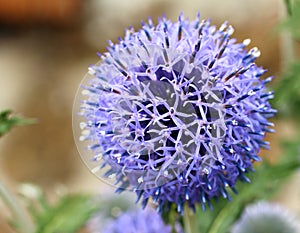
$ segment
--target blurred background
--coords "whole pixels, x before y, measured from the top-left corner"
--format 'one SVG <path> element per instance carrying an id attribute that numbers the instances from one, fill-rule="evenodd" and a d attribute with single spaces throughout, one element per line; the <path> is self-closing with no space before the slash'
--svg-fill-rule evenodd
<path id="1" fill-rule="evenodd" d="M 72 126 L 72 110 L 74 97 L 78 87 L 86 72 L 89 65 L 98 62 L 97 51 L 104 52 L 109 39 L 116 43 L 118 36 L 124 37 L 124 29 L 132 25 L 138 30 L 141 20 L 146 20 L 150 15 L 155 23 L 158 17 L 164 15 L 175 21 L 181 11 L 190 19 L 194 19 L 199 10 L 202 19 L 210 18 L 214 24 L 218 25 L 227 20 L 235 29 L 234 37 L 240 42 L 247 38 L 251 38 L 250 48 L 256 46 L 261 50 L 262 54 L 257 63 L 269 70 L 268 74 L 279 77 L 284 67 L 284 61 L 285 52 L 282 46 L 286 37 L 278 32 L 278 24 L 283 17 L 285 12 L 283 0 L 234 0 L 220 1 L 189 0 L 185 1 L 175 0 L 170 1 L 156 0 L 84 0 L 0 0 L 0 110 L 11 109 L 18 114 L 37 119 L 37 124 L 15 129 L 0 140 L 0 177 L 12 190 L 16 190 L 17 185 L 24 182 L 30 182 L 40 185 L 49 195 L 58 187 L 62 186 L 73 192 L 95 192 L 105 196 L 115 190 L 90 173 L 81 160 L 73 139 Z M 300 178 L 299 173 L 286 185 L 277 200 L 300 216 Z M 279 143 L 280 138 L 291 138 L 295 135 L 293 123 L 277 121 L 276 127 L 277 134 L 270 135 L 271 151 L 262 151 L 262 155 L 273 161 L 281 155 Z"/>

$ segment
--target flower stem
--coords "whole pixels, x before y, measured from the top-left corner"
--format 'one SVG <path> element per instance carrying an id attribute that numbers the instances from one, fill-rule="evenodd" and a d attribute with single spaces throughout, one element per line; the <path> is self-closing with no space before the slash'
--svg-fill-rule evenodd
<path id="1" fill-rule="evenodd" d="M 22 207 L 19 206 L 19 203 L 10 192 L 6 189 L 4 185 L 0 182 L 0 196 L 2 199 L 6 204 L 12 213 L 15 219 L 14 218 L 14 222 L 16 222 L 18 227 L 18 230 L 23 233 L 30 233 L 34 232 L 34 228 L 27 216 Z"/>
<path id="2" fill-rule="evenodd" d="M 288 31 L 284 31 L 286 32 L 281 32 L 280 42 L 281 44 L 280 48 L 281 50 L 281 71 L 287 71 L 288 68 L 291 63 L 295 58 L 295 46 L 291 33 Z M 292 1 L 290 0 L 284 0 L 285 6 L 282 6 L 282 0 L 279 1 L 279 6 L 281 19 L 285 19 L 292 16 Z"/>
<path id="3" fill-rule="evenodd" d="M 292 4 L 291 0 L 284 0 L 286 8 L 286 10 L 289 16 L 293 15 L 292 14 Z"/>
<path id="4" fill-rule="evenodd" d="M 189 208 L 187 204 L 185 205 L 184 216 L 184 225 L 185 233 L 200 233 L 200 232 L 197 228 L 197 221 L 196 216 Z"/>

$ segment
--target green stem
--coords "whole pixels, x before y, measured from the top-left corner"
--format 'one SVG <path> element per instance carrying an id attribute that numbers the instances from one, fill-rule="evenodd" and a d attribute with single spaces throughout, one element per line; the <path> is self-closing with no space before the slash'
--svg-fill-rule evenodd
<path id="1" fill-rule="evenodd" d="M 200 233 L 200 232 L 197 228 L 197 222 L 196 215 L 189 209 L 188 205 L 185 205 L 184 216 L 184 227 L 185 233 Z"/>
<path id="2" fill-rule="evenodd" d="M 283 32 L 282 31 L 280 40 L 281 46 L 280 45 L 281 53 L 281 71 L 286 71 L 293 60 L 294 60 L 295 56 L 295 51 L 294 42 L 290 32 Z M 281 18 L 284 19 L 288 16 L 291 17 L 292 13 L 292 0 L 284 0 L 285 4 L 285 9 L 281 10 Z"/>
<path id="3" fill-rule="evenodd" d="M 292 0 L 284 0 L 286 8 L 286 10 L 289 16 L 293 15 L 292 14 Z"/>
<path id="4" fill-rule="evenodd" d="M 18 230 L 23 233 L 30 233 L 34 232 L 34 228 L 23 209 L 19 204 L 18 202 L 10 192 L 6 189 L 4 185 L 0 182 L 0 196 L 2 199 L 6 204 L 12 213 L 15 219 L 14 220 L 18 225 Z"/>

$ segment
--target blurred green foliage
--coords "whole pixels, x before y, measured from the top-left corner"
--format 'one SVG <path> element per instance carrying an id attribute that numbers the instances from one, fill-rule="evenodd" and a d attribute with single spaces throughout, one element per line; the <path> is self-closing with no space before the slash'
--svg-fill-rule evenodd
<path id="1" fill-rule="evenodd" d="M 295 39 L 300 39 L 300 28 L 299 24 L 300 20 L 300 0 L 290 1 L 292 0 L 285 0 L 287 9 L 289 16 L 286 20 L 283 21 L 282 25 L 284 29 L 288 30 Z"/>
<path id="2" fill-rule="evenodd" d="M 0 137 L 2 136 L 14 127 L 16 126 L 32 124 L 36 122 L 35 121 L 34 119 L 27 119 L 21 118 L 17 116 L 11 116 L 12 112 L 11 110 L 7 110 L 0 112 Z"/>
<path id="3" fill-rule="evenodd" d="M 43 208 L 38 210 L 31 208 L 31 212 L 37 228 L 36 233 L 73 233 L 78 231 L 95 212 L 99 211 L 100 206 L 91 196 L 87 195 L 79 194 L 74 195 L 68 195 L 61 198 L 57 204 L 52 205 L 41 203 Z"/>
<path id="4" fill-rule="evenodd" d="M 275 91 L 275 95 L 274 104 L 278 110 L 279 116 L 285 116 L 294 118 L 299 120 L 300 114 L 300 61 L 296 61 L 291 64 L 279 83 L 274 87 Z"/>
<path id="5" fill-rule="evenodd" d="M 284 72 L 280 81 L 274 88 L 275 90 L 275 99 L 272 101 L 279 112 L 278 116 L 293 117 L 291 118 L 298 119 L 300 116 L 300 59 L 295 59 L 288 67 Z M 289 16 L 282 22 L 281 27 L 284 32 L 288 31 L 294 40 L 300 40 L 300 0 L 294 0 L 296 1 L 289 0 L 285 0 Z"/>

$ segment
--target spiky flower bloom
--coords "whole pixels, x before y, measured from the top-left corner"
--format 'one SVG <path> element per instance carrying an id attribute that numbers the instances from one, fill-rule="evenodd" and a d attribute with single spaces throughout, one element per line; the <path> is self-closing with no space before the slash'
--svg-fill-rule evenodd
<path id="1" fill-rule="evenodd" d="M 96 231 L 99 233 L 160 233 L 162 232 L 167 233 L 171 233 L 171 226 L 165 225 L 162 219 L 159 214 L 155 211 L 150 209 L 146 209 L 144 210 L 128 211 L 120 215 L 117 219 L 106 224 L 103 230 Z"/>
<path id="2" fill-rule="evenodd" d="M 183 213 L 183 206 L 186 201 L 192 209 L 197 203 L 201 203 L 203 208 L 210 203 L 210 198 L 222 196 L 229 199 L 227 186 L 234 190 L 237 179 L 248 182 L 250 180 L 244 174 L 252 170 L 252 162 L 261 160 L 258 154 L 261 147 L 268 147 L 268 143 L 263 140 L 266 132 L 272 131 L 268 118 L 275 114 L 268 101 L 274 94 L 266 91 L 265 85 L 271 78 L 260 80 L 265 71 L 253 62 L 261 54 L 257 48 L 247 51 L 246 47 L 250 40 L 239 43 L 230 37 L 234 30 L 231 26 L 224 22 L 219 29 L 206 20 L 200 21 L 199 14 L 195 21 L 189 21 L 181 15 L 175 24 L 165 18 L 160 19 L 156 27 L 151 21 L 142 24 L 142 29 L 136 32 L 131 28 L 126 31 L 125 39 L 120 39 L 119 43 L 110 45 L 107 52 L 101 56 L 101 62 L 89 68 L 90 75 L 87 79 L 83 92 L 88 96 L 81 105 L 84 122 L 81 126 L 85 129 L 81 139 L 88 140 L 95 160 L 104 166 L 110 167 L 106 175 L 114 174 L 120 191 L 127 188 L 132 188 L 145 207 L 150 197 L 156 203 L 161 211 L 172 203 L 176 203 L 179 212 Z"/>
<path id="3" fill-rule="evenodd" d="M 296 217 L 292 214 L 286 209 L 278 205 L 266 202 L 260 202 L 247 206 L 239 221 L 235 223 L 232 229 L 232 233 L 263 233 L 267 232 L 274 233 L 295 233 L 300 232 L 299 224 L 297 222 Z"/>

